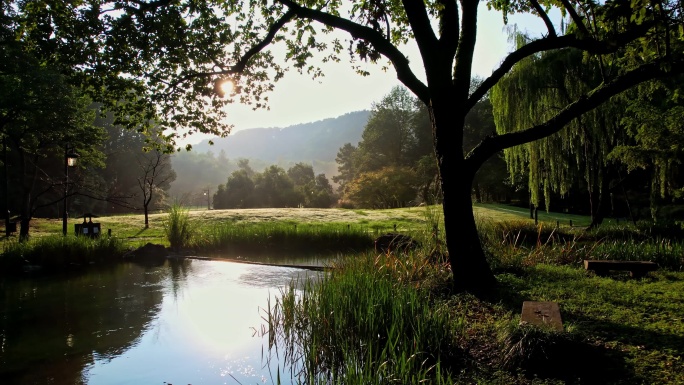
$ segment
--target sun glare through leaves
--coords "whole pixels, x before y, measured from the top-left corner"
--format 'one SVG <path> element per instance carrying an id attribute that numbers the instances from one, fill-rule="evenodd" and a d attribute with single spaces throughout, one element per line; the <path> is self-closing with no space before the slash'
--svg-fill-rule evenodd
<path id="1" fill-rule="evenodd" d="M 233 93 L 234 91 L 234 84 L 231 80 L 227 79 L 221 79 L 216 81 L 214 88 L 215 91 L 219 97 L 224 97 L 225 95 L 229 95 Z"/>

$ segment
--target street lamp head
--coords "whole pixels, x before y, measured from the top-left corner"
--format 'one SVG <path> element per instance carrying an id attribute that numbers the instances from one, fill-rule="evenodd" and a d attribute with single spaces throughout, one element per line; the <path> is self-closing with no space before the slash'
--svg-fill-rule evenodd
<path id="1" fill-rule="evenodd" d="M 75 166 L 79 157 L 79 156 L 77 153 L 76 154 L 72 148 L 70 151 L 66 153 L 66 157 L 67 163 L 68 166 L 73 167 Z"/>

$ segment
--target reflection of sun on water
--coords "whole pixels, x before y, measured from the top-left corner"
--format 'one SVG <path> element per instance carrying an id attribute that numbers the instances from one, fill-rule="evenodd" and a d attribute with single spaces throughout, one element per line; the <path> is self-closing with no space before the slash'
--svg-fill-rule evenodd
<path id="1" fill-rule="evenodd" d="M 213 361 L 219 375 L 228 378 L 257 378 L 263 376 L 256 367 L 261 363 L 260 358 L 251 347 L 263 336 L 254 332 L 263 325 L 262 311 L 272 290 L 267 287 L 246 286 L 242 280 L 245 275 L 253 274 L 253 266 L 231 263 L 213 263 L 210 270 L 198 269 L 188 281 L 184 296 L 178 300 L 176 312 L 180 322 L 178 326 L 185 335 L 185 350 L 196 351 L 199 356 L 212 357 L 208 361 Z"/>
<path id="2" fill-rule="evenodd" d="M 221 278 L 214 277 L 206 281 L 202 280 L 193 280 L 192 287 L 178 304 L 178 310 L 183 316 L 188 331 L 192 331 L 193 342 L 202 350 L 220 353 L 231 351 L 253 343 L 253 328 L 258 328 L 262 321 L 259 310 L 268 297 L 268 289 L 260 290 L 255 290 L 240 284 L 240 276 L 246 273 L 247 267 L 239 264 L 227 263 L 218 267 Z"/>

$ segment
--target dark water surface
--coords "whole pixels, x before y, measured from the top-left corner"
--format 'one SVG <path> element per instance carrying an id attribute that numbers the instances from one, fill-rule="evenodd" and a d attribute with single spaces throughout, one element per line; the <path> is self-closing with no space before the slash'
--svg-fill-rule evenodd
<path id="1" fill-rule="evenodd" d="M 292 279 L 305 279 L 321 273 L 296 268 L 186 259 L 152 267 L 146 267 L 130 263 L 56 277 L 15 279 L 0 281 L 0 384 L 156 384 L 160 385 L 259 384 L 275 384 L 277 365 L 282 373 L 286 371 L 275 356 L 267 365 L 268 348 L 267 337 L 258 332 L 267 324 L 262 318 L 268 305 Z M 287 383 L 289 376 L 280 379 Z"/>

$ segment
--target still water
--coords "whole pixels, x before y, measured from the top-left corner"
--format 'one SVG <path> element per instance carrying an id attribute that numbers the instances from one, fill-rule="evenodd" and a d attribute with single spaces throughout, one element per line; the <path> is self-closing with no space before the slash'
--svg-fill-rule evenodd
<path id="1" fill-rule="evenodd" d="M 109 385 L 120 384 L 197 385 L 224 384 L 272 384 L 276 382 L 276 371 L 287 372 L 276 356 L 268 351 L 268 337 L 259 332 L 266 327 L 265 311 L 290 281 L 313 278 L 320 273 L 295 268 L 188 259 L 147 267 L 131 263 L 65 276 L 0 281 L 0 384 L 68 384 Z M 286 384 L 290 375 L 280 378 Z"/>

